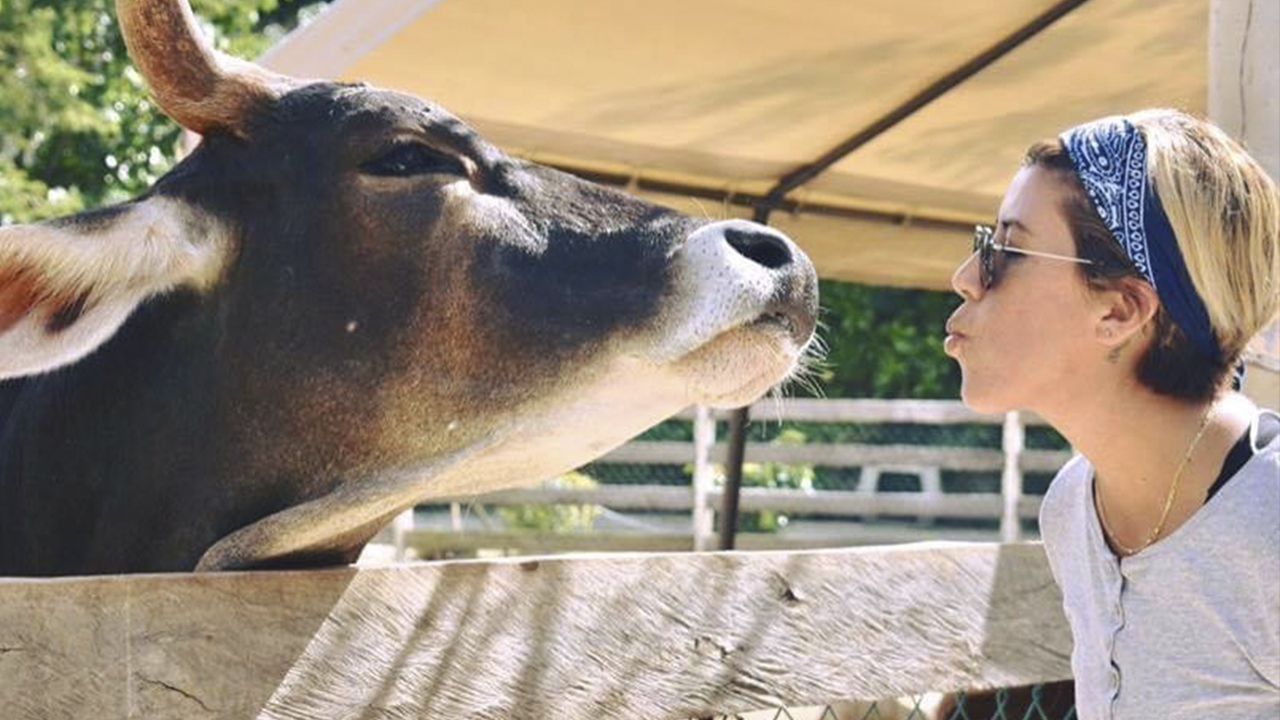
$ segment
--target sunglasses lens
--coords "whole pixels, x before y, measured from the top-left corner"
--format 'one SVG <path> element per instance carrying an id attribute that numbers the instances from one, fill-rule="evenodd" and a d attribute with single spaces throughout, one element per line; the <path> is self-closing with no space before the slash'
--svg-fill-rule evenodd
<path id="1" fill-rule="evenodd" d="M 996 278 L 995 255 L 993 232 L 989 226 L 978 226 L 975 228 L 974 249 L 978 255 L 980 280 L 985 289 L 989 289 L 994 283 Z"/>

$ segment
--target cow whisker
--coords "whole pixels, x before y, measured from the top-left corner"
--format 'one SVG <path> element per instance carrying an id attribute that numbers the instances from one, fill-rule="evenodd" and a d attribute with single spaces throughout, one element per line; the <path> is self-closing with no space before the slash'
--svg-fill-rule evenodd
<path id="1" fill-rule="evenodd" d="M 696 205 L 703 216 L 705 220 L 714 220 L 707 211 L 701 202 L 695 197 L 689 195 L 689 199 Z"/>

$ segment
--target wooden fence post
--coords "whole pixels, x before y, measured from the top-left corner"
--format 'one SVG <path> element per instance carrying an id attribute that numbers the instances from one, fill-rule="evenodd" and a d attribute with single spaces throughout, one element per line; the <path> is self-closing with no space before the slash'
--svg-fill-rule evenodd
<path id="1" fill-rule="evenodd" d="M 392 523 L 392 533 L 395 550 L 394 559 L 400 562 L 407 560 L 407 538 L 414 528 L 414 508 L 411 507 L 396 516 Z"/>
<path id="2" fill-rule="evenodd" d="M 1025 442 L 1025 431 L 1018 411 L 1011 411 L 1006 414 L 1003 427 L 1003 440 L 1004 466 L 1002 476 L 1002 487 L 1003 509 L 1001 519 L 1001 542 L 1016 542 L 1021 536 L 1021 526 L 1018 510 L 1022 492 L 1022 476 L 1020 461 Z"/>

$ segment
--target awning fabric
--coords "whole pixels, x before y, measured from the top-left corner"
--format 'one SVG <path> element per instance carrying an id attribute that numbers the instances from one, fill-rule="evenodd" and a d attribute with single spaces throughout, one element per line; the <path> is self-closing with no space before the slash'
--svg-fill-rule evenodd
<path id="1" fill-rule="evenodd" d="M 1208 0 L 857 0 L 697 0 L 537 0 L 339 0 L 312 23 L 283 39 L 262 61 L 286 74 L 370 82 L 437 100 L 510 152 L 623 185 L 696 214 L 751 217 L 751 202 L 765 196 L 787 174 L 814 161 L 1021 30 L 1029 37 L 877 133 L 786 196 L 768 219 L 806 248 L 824 277 L 875 284 L 942 289 L 968 252 L 972 222 L 990 220 L 1026 146 L 1086 119 L 1153 106 L 1172 106 L 1203 114 L 1206 102 Z M 1062 15 L 1040 29 L 1034 20 L 1058 8 Z"/>

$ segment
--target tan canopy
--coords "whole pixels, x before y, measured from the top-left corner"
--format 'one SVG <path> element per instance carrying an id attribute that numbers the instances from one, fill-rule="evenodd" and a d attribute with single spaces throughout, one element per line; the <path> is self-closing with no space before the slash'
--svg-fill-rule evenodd
<path id="1" fill-rule="evenodd" d="M 262 61 L 285 74 L 366 81 L 435 99 L 514 153 L 610 181 L 692 212 L 714 217 L 745 216 L 788 175 L 828 155 L 829 166 L 776 197 L 768 221 L 792 235 L 809 252 L 824 277 L 876 284 L 942 289 L 968 250 L 972 223 L 990 219 L 1025 147 L 1083 120 L 1150 106 L 1174 106 L 1203 114 L 1207 95 L 1207 0 L 789 0 L 780 3 L 755 0 L 537 0 L 340 0 L 312 23 L 281 41 Z"/>

